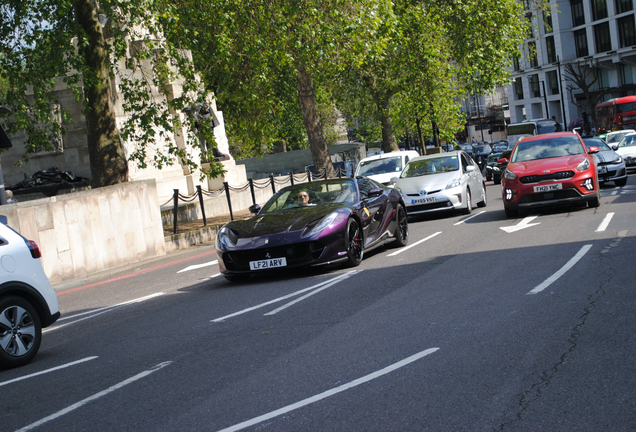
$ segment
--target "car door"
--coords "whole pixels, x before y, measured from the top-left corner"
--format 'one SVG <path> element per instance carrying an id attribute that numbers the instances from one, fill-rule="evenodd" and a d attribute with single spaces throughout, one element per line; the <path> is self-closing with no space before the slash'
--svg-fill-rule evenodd
<path id="1" fill-rule="evenodd" d="M 462 166 L 464 174 L 467 178 L 466 182 L 469 189 L 470 189 L 473 202 L 479 199 L 481 194 L 481 185 L 479 168 L 475 161 L 465 153 L 462 153 Z M 469 167 L 473 167 L 472 171 L 467 168 Z"/>
<path id="2" fill-rule="evenodd" d="M 384 189 L 384 187 L 370 179 L 363 177 L 357 178 L 361 198 L 361 207 L 358 212 L 362 221 L 362 226 L 365 238 L 365 246 L 373 242 L 378 239 L 384 215 L 387 210 L 388 202 L 388 196 L 385 192 L 377 196 L 370 196 L 370 192 L 374 189 Z"/>

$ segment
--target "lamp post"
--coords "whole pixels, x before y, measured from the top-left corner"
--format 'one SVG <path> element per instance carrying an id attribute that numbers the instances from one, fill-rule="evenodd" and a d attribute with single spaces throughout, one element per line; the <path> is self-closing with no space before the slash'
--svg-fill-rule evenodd
<path id="1" fill-rule="evenodd" d="M 568 129 L 567 128 L 568 123 L 566 118 L 566 114 L 564 102 L 563 91 L 563 86 L 561 73 L 559 56 L 557 56 L 557 65 L 559 77 L 560 95 L 562 111 L 564 126 L 564 130 Z"/>
<path id="2" fill-rule="evenodd" d="M 543 95 L 546 111 L 545 109 L 546 117 L 546 118 L 550 119 L 549 109 L 548 107 L 547 96 L 545 88 L 545 82 L 543 81 L 541 81 L 541 83 L 543 91 Z"/>
<path id="3" fill-rule="evenodd" d="M 479 103 L 478 96 L 475 96 L 475 102 L 477 106 L 477 111 L 479 120 L 479 124 L 481 135 L 481 141 L 484 142 L 483 130 L 482 125 L 480 109 Z"/>

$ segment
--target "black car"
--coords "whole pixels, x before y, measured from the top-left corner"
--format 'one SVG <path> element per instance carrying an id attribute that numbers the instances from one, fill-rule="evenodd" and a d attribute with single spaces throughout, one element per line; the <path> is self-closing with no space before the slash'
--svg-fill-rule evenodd
<path id="1" fill-rule="evenodd" d="M 498 161 L 501 157 L 502 152 L 496 152 L 498 153 L 493 153 L 488 156 L 486 163 L 486 180 L 488 181 L 492 181 L 493 179 L 493 170 Z"/>
<path id="2" fill-rule="evenodd" d="M 500 184 L 501 182 L 502 174 L 506 167 L 509 161 L 512 150 L 507 150 L 509 151 L 502 152 L 499 158 L 492 168 L 492 179 L 495 184 Z"/>

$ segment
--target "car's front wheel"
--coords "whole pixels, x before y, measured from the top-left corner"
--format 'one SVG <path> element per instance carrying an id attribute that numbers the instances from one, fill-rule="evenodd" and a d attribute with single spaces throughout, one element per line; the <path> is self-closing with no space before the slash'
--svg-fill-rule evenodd
<path id="1" fill-rule="evenodd" d="M 466 207 L 463 211 L 463 213 L 468 215 L 469 214 L 472 212 L 472 208 L 471 193 L 469 189 L 466 189 Z"/>
<path id="2" fill-rule="evenodd" d="M 396 214 L 397 227 L 394 235 L 395 239 L 393 243 L 396 247 L 401 247 L 405 246 L 408 242 L 409 229 L 408 226 L 408 220 L 406 212 L 403 206 L 398 204 Z"/>
<path id="3" fill-rule="evenodd" d="M 487 196 L 485 183 L 482 183 L 482 188 L 483 200 L 477 203 L 477 206 L 481 208 L 486 207 L 487 203 Z"/>
<path id="4" fill-rule="evenodd" d="M 5 368 L 12 368 L 22 366 L 28 363 L 34 358 L 38 351 L 41 343 L 42 336 L 40 319 L 35 309 L 28 301 L 18 297 L 10 296 L 0 300 L 0 367 Z"/>
<path id="5" fill-rule="evenodd" d="M 347 223 L 346 233 L 347 263 L 350 266 L 358 266 L 361 262 L 363 258 L 364 247 L 362 231 L 356 219 L 350 218 Z"/>

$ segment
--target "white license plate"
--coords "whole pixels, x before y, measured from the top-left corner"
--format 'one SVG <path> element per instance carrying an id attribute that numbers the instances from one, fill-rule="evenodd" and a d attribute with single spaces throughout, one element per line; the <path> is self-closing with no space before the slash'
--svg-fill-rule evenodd
<path id="1" fill-rule="evenodd" d="M 556 190 L 560 190 L 562 189 L 562 185 L 561 183 L 558 183 L 549 185 L 541 186 L 536 186 L 534 187 L 534 191 L 535 193 L 540 192 L 547 192 Z"/>
<path id="2" fill-rule="evenodd" d="M 285 256 L 281 258 L 267 259 L 266 260 L 252 261 L 250 263 L 250 270 L 257 270 L 275 268 L 280 267 L 284 267 L 287 265 Z"/>
<path id="3" fill-rule="evenodd" d="M 412 199 L 412 204 L 414 205 L 418 204 L 422 204 L 434 202 L 436 201 L 436 198 L 434 197 L 426 197 L 424 198 Z"/>

